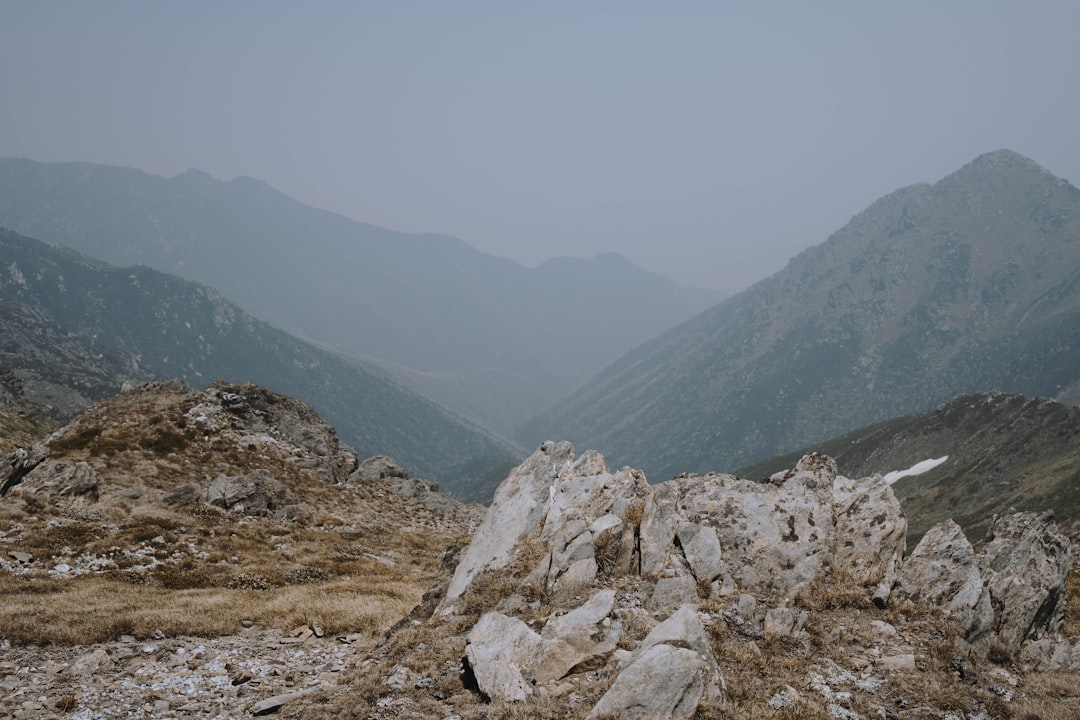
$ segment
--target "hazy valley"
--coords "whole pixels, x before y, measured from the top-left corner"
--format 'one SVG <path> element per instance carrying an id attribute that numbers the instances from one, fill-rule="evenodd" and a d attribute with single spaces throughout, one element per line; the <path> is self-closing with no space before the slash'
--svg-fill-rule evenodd
<path id="1" fill-rule="evenodd" d="M 987 153 L 939 182 L 890 193 L 775 275 L 728 299 L 687 289 L 615 256 L 552 260 L 532 269 L 481 253 L 452 237 L 395 233 L 303 206 L 254 179 L 221 182 L 195 171 L 170 179 L 104 166 L 0 160 L 0 225 L 0 293 L 0 642 L 0 710 L 12 717 L 230 717 L 275 713 L 283 717 L 464 718 L 576 717 L 751 718 L 1072 718 L 1080 709 L 1072 689 L 1080 666 L 1080 629 L 1071 543 L 1080 536 L 1080 191 L 1017 153 Z"/>

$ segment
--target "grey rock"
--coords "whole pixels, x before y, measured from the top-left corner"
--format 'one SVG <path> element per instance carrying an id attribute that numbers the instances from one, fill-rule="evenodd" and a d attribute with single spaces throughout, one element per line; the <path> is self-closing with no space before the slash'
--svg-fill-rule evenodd
<path id="1" fill-rule="evenodd" d="M 536 682 L 542 683 L 560 679 L 577 666 L 592 659 L 606 655 L 614 650 L 621 636 L 621 624 L 609 621 L 610 615 L 614 607 L 615 591 L 608 589 L 598 593 L 581 606 L 564 615 L 553 618 L 544 626 L 541 636 L 544 642 L 540 662 L 535 674 Z"/>
<path id="2" fill-rule="evenodd" d="M 993 606 L 995 634 L 998 640 L 1014 652 L 1027 640 L 1059 636 L 1067 605 L 1066 583 L 1071 561 L 1071 546 L 1069 540 L 1059 532 L 1052 513 L 1019 512 L 994 518 L 983 551 L 977 558 L 977 562 Z"/>
<path id="3" fill-rule="evenodd" d="M 65 675 L 75 677 L 87 676 L 99 672 L 112 670 L 114 666 L 113 660 L 105 649 L 99 647 L 93 651 L 77 658 L 66 668 L 61 673 Z"/>
<path id="4" fill-rule="evenodd" d="M 698 599 L 697 584 L 692 576 L 687 572 L 667 577 L 662 577 L 656 581 L 655 588 L 646 605 L 648 610 L 659 616 L 667 615 L 686 603 L 693 603 Z"/>
<path id="5" fill-rule="evenodd" d="M 392 457 L 383 455 L 378 455 L 366 459 L 359 463 L 357 469 L 348 476 L 348 482 L 376 482 L 389 479 L 407 479 L 408 475 L 405 469 Z"/>
<path id="6" fill-rule="evenodd" d="M 900 654 L 885 656 L 878 661 L 877 666 L 881 669 L 887 671 L 901 671 L 912 672 L 917 669 L 916 660 L 914 655 L 909 653 Z"/>
<path id="7" fill-rule="evenodd" d="M 694 605 L 687 604 L 682 606 L 649 632 L 635 652 L 635 658 L 655 645 L 664 644 L 693 650 L 706 659 L 712 659 L 710 645 L 703 626 L 698 616 Z M 715 667 L 715 660 L 711 663 Z"/>
<path id="8" fill-rule="evenodd" d="M 267 698 L 252 705 L 250 712 L 256 716 L 268 714 L 278 711 L 281 707 L 287 703 L 317 692 L 320 688 L 316 686 L 296 691 L 277 695 Z"/>
<path id="9" fill-rule="evenodd" d="M 266 469 L 259 468 L 241 477 L 219 475 L 207 488 L 206 499 L 209 504 L 226 509 L 238 511 L 250 515 L 267 515 L 280 510 L 284 507 L 297 504 L 296 498 L 281 481 L 277 479 Z"/>
<path id="10" fill-rule="evenodd" d="M 12 487 L 20 483 L 27 474 L 49 457 L 49 450 L 44 444 L 38 443 L 29 448 L 18 448 L 12 452 L 0 457 L 0 496 L 6 495 Z"/>
<path id="11" fill-rule="evenodd" d="M 173 488 L 167 491 L 162 497 L 162 502 L 167 506 L 173 507 L 194 505 L 200 502 L 204 499 L 204 490 L 196 483 L 186 483 Z"/>
<path id="12" fill-rule="evenodd" d="M 710 583 L 720 575 L 723 569 L 721 562 L 722 555 L 720 542 L 714 528 L 693 523 L 686 523 L 679 528 L 676 535 L 688 564 L 695 577 L 700 582 Z"/>
<path id="13" fill-rule="evenodd" d="M 714 528 L 724 553 L 720 560 L 721 574 L 732 577 L 738 588 L 786 601 L 811 585 L 829 565 L 834 545 L 833 495 L 834 464 L 824 463 L 819 456 L 807 456 L 779 485 L 756 483 L 726 475 L 679 478 L 669 481 L 678 487 L 680 520 Z"/>
<path id="14" fill-rule="evenodd" d="M 541 636 L 534 632 L 522 621 L 494 612 L 484 614 L 467 636 L 466 654 L 480 690 L 491 699 L 510 701 L 523 701 L 532 694 L 532 681 L 541 658 L 543 643 Z"/>
<path id="15" fill-rule="evenodd" d="M 798 616 L 792 609 L 785 607 L 769 609 L 765 615 L 763 626 L 763 632 L 766 639 L 781 639 L 789 637 L 796 631 L 796 624 Z"/>
<path id="16" fill-rule="evenodd" d="M 989 595 L 983 587 L 982 575 L 976 563 L 974 551 L 958 524 L 950 520 L 933 527 L 927 532 L 899 572 L 893 594 L 896 598 L 923 602 L 942 607 L 948 617 L 958 622 L 971 640 L 980 637 L 992 626 L 992 617 L 986 617 L 989 606 Z"/>
<path id="17" fill-rule="evenodd" d="M 562 469 L 573 461 L 574 451 L 570 443 L 545 442 L 528 458 L 513 470 L 498 488 L 490 507 L 459 563 L 439 609 L 444 614 L 453 614 L 457 604 L 478 574 L 485 570 L 497 570 L 511 563 L 518 544 L 536 533 L 551 501 L 557 476 Z"/>
<path id="18" fill-rule="evenodd" d="M 98 499 L 99 479 L 93 468 L 86 462 L 75 462 L 47 459 L 32 469 L 23 479 L 21 490 L 55 498 L 67 497 L 72 498 L 85 498 L 91 502 Z"/>
<path id="19" fill-rule="evenodd" d="M 877 605 L 884 606 L 902 560 L 906 542 L 907 521 L 891 486 L 878 475 L 856 480 L 837 476 L 833 484 L 834 512 L 836 520 L 835 549 L 832 560 L 832 567 L 846 571 L 864 584 L 880 583 L 878 592 L 873 596 Z"/>
<path id="20" fill-rule="evenodd" d="M 587 716 L 587 720 L 608 716 L 636 720 L 684 720 L 692 717 L 705 693 L 711 670 L 706 662 L 697 651 L 665 644 L 658 644 L 648 649 L 623 670 Z"/>

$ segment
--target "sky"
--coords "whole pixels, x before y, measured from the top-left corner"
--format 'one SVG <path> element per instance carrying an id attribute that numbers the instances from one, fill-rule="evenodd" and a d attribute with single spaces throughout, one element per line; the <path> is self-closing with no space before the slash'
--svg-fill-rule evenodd
<path id="1" fill-rule="evenodd" d="M 129 166 L 169 177 L 195 167 L 222 179 L 253 176 L 306 203 L 387 228 L 454 235 L 481 250 L 533 266 L 551 257 L 620 252 L 635 263 L 685 283 L 736 292 L 782 268 L 799 251 L 820 243 L 878 197 L 915 182 L 934 182 L 985 152 L 1005 147 L 1027 155 L 1058 176 L 1080 183 L 1079 2 L 1062 1 L 746 2 L 611 1 L 373 2 L 0 0 L 0 156 Z"/>

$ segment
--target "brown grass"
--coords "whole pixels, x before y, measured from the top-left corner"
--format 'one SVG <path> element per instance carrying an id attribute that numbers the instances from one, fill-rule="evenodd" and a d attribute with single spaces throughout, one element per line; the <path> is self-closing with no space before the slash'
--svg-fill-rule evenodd
<path id="1" fill-rule="evenodd" d="M 1080 572 L 1074 565 L 1069 574 L 1067 580 L 1067 592 L 1069 599 L 1069 603 L 1062 632 L 1066 637 L 1075 636 L 1080 636 Z"/>
<path id="2" fill-rule="evenodd" d="M 135 584 L 93 576 L 84 576 L 70 580 L 30 579 L 1 575 L 0 593 L 5 599 L 2 615 L 5 637 L 16 643 L 53 644 L 81 644 L 114 640 L 123 633 L 148 638 L 159 632 L 168 635 L 220 636 L 237 632 L 241 621 L 247 619 L 267 627 L 283 629 L 305 623 L 321 625 L 329 634 L 360 632 L 372 638 L 408 612 L 420 597 L 415 583 L 404 580 L 360 578 L 310 585 L 284 587 L 266 592 L 213 588 L 176 590 Z"/>
<path id="3" fill-rule="evenodd" d="M 7 408 L 0 408 L 0 456 L 9 453 L 20 447 L 28 447 L 55 428 L 55 426 L 32 418 L 23 413 Z"/>

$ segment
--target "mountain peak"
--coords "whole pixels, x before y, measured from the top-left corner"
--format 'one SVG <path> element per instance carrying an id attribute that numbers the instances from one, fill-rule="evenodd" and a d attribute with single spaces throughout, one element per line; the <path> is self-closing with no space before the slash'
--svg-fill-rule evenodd
<path id="1" fill-rule="evenodd" d="M 973 176 L 995 174 L 1007 171 L 1024 171 L 1038 173 L 1057 180 L 1059 179 L 1038 163 L 1024 155 L 1009 149 L 998 149 L 979 156 L 949 177 L 956 176 L 969 177 Z"/>

